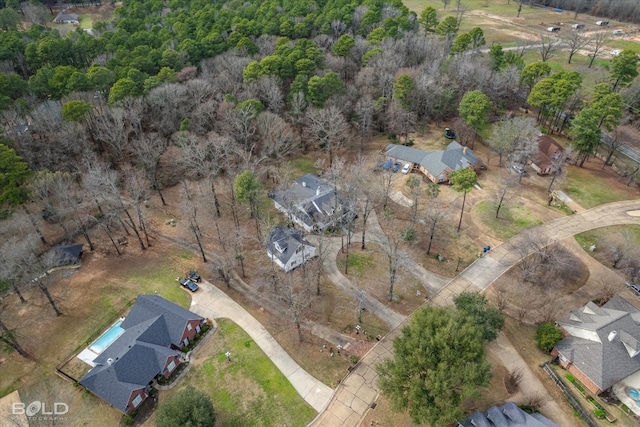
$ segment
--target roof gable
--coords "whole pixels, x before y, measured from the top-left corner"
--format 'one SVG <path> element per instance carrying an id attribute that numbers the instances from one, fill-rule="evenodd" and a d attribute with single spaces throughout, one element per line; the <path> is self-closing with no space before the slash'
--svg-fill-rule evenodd
<path id="1" fill-rule="evenodd" d="M 556 345 L 556 349 L 587 376 L 602 390 L 606 390 L 617 382 L 634 373 L 640 369 L 640 323 L 633 316 L 639 310 L 620 297 L 614 297 L 606 304 L 600 307 L 590 302 L 579 310 L 575 310 L 569 318 L 558 321 L 559 325 L 565 328 L 572 336 L 565 338 Z M 581 330 L 595 332 L 598 340 L 588 339 L 581 334 Z M 632 312 L 620 310 L 628 307 Z"/>
<path id="2" fill-rule="evenodd" d="M 503 405 L 490 407 L 486 412 L 478 411 L 472 414 L 462 425 L 462 427 L 559 427 L 542 415 L 534 416 L 525 412 L 512 402 L 508 402 Z"/>
<path id="3" fill-rule="evenodd" d="M 417 164 L 421 166 L 433 176 L 438 176 L 448 169 L 455 170 L 479 164 L 480 160 L 474 155 L 472 150 L 459 144 L 458 142 L 453 141 L 443 150 L 425 151 L 418 149 L 401 145 L 393 144 L 388 145 L 385 149 L 385 154 L 390 157 L 400 160 Z"/>
<path id="4" fill-rule="evenodd" d="M 341 206 L 345 203 L 340 198 L 339 194 L 335 188 L 327 182 L 312 174 L 308 174 L 295 180 L 288 188 L 268 194 L 273 200 L 305 224 L 310 226 L 327 224 L 330 220 L 336 209 L 340 210 Z"/>
<path id="5" fill-rule="evenodd" d="M 267 249 L 271 255 L 277 257 L 283 264 L 287 264 L 289 261 L 302 245 L 312 247 L 313 245 L 304 239 L 304 233 L 300 230 L 288 227 L 276 226 L 271 232 L 267 240 Z"/>
<path id="6" fill-rule="evenodd" d="M 95 365 L 79 382 L 80 384 L 118 409 L 125 412 L 132 392 L 145 387 L 157 375 L 163 373 L 168 357 L 179 357 L 181 352 L 171 349 L 172 344 L 180 345 L 187 321 L 203 318 L 156 295 L 139 295 L 129 314 L 120 326 L 125 330 L 109 347 L 94 360 Z"/>
<path id="7" fill-rule="evenodd" d="M 135 325 L 157 317 L 162 316 L 166 325 L 166 328 L 172 343 L 175 345 L 180 345 L 187 322 L 191 320 L 204 320 L 204 318 L 169 301 L 157 295 L 139 295 L 135 304 L 121 326 L 125 330 Z"/>

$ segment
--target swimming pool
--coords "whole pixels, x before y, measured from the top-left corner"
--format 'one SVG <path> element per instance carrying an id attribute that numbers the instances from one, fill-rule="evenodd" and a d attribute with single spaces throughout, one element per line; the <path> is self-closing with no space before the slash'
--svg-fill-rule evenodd
<path id="1" fill-rule="evenodd" d="M 125 332 L 120 326 L 124 320 L 119 320 L 97 339 L 89 348 L 89 349 L 97 354 L 100 354 L 120 336 Z"/>

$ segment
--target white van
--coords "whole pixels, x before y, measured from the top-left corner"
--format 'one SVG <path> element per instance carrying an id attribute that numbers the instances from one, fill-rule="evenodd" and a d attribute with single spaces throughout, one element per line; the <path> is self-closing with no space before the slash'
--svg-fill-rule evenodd
<path id="1" fill-rule="evenodd" d="M 620 29 L 617 29 L 613 31 L 613 35 L 623 35 L 624 33 L 624 31 Z"/>
<path id="2" fill-rule="evenodd" d="M 596 21 L 596 23 L 595 24 L 599 26 L 607 26 L 609 25 L 609 21 L 605 20 L 599 20 L 601 21 Z"/>
<path id="3" fill-rule="evenodd" d="M 547 31 L 552 32 L 559 32 L 561 29 L 561 27 L 557 26 L 551 26 L 553 27 L 549 27 L 548 26 Z"/>

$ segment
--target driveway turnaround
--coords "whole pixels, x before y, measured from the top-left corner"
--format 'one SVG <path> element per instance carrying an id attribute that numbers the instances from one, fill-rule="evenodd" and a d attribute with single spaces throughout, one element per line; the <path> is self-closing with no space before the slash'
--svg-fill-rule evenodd
<path id="1" fill-rule="evenodd" d="M 329 405 L 316 419 L 312 426 L 341 427 L 355 427 L 359 425 L 369 409 L 375 407 L 375 400 L 379 393 L 375 366 L 383 359 L 393 357 L 393 339 L 400 335 L 402 328 L 410 321 L 409 317 L 380 341 L 364 356 L 356 367 L 339 386 Z M 520 255 L 514 248 L 520 247 L 526 236 L 521 234 L 499 245 L 483 257 L 478 259 L 431 298 L 428 304 L 442 306 L 453 305 L 453 299 L 465 290 L 483 291 L 509 269 L 519 263 Z M 588 230 L 613 225 L 640 224 L 640 201 L 634 200 L 606 204 L 569 216 L 549 221 L 529 231 L 541 241 L 551 243 Z M 502 334 L 494 345 L 502 349 L 503 362 L 510 368 L 520 366 L 527 370 L 523 377 L 532 380 L 521 382 L 521 393 L 534 396 L 538 390 L 547 392 L 534 374 L 517 353 L 509 341 Z M 574 425 L 574 423 L 567 424 L 568 419 L 555 401 L 547 401 L 543 408 L 550 418 L 564 427 Z"/>
<path id="2" fill-rule="evenodd" d="M 228 318 L 240 326 L 256 343 L 291 383 L 304 400 L 318 412 L 322 411 L 327 405 L 333 394 L 334 390 L 312 376 L 298 365 L 259 322 L 242 307 L 211 283 L 203 281 L 198 292 L 192 293 L 192 301 L 191 310 L 200 315 L 209 318 Z"/>

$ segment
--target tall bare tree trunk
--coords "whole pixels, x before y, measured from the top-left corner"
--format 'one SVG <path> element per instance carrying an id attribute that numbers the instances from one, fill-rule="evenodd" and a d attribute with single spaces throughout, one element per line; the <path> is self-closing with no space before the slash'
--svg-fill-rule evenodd
<path id="1" fill-rule="evenodd" d="M 39 287 L 48 300 L 50 304 L 54 310 L 56 314 L 56 316 L 61 316 L 62 312 L 58 309 L 55 303 L 55 302 L 51 296 L 47 287 L 42 281 L 43 280 L 37 279 L 38 287 Z"/>
<path id="2" fill-rule="evenodd" d="M 23 211 L 27 214 L 29 220 L 43 244 L 48 244 L 37 224 L 32 214 L 28 209 L 25 204 L 22 204 Z"/>
<path id="3" fill-rule="evenodd" d="M 22 357 L 28 358 L 29 356 L 27 352 L 22 348 L 16 338 L 14 333 L 8 329 L 6 325 L 0 320 L 0 329 L 2 332 L 0 335 L 0 340 L 18 352 Z"/>

